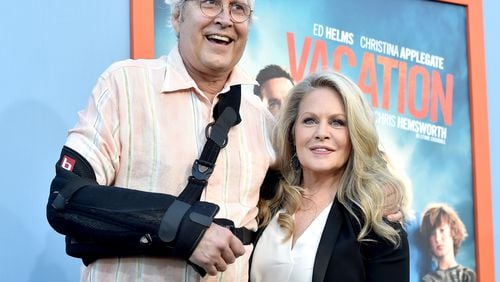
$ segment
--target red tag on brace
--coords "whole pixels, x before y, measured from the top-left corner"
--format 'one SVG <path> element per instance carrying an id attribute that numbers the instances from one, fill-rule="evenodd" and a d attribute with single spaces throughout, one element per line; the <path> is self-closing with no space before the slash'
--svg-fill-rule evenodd
<path id="1" fill-rule="evenodd" d="M 70 157 L 69 157 L 66 155 L 62 156 L 61 167 L 71 172 L 73 171 L 76 161 Z"/>

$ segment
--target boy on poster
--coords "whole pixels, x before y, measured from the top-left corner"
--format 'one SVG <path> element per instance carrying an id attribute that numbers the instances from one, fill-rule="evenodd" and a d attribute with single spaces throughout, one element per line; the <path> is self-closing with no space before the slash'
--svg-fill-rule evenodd
<path id="1" fill-rule="evenodd" d="M 471 269 L 460 265 L 456 260 L 456 255 L 462 243 L 468 235 L 464 224 L 453 209 L 447 205 L 442 203 L 433 203 L 428 206 L 423 213 L 420 231 L 426 246 L 437 263 L 436 270 L 425 275 L 422 279 L 423 282 L 453 282 L 457 281 L 462 282 L 469 282 L 476 281 L 476 277 L 475 272 Z"/>

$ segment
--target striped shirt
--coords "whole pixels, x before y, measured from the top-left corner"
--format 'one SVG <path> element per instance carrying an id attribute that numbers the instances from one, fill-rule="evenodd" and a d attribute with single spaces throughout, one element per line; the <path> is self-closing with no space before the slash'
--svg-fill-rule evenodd
<path id="1" fill-rule="evenodd" d="M 476 282 L 476 274 L 472 269 L 459 265 L 442 270 L 438 268 L 434 271 L 427 274 L 422 278 L 421 282 Z"/>
<path id="2" fill-rule="evenodd" d="M 211 114 L 219 96 L 211 103 L 188 74 L 176 47 L 166 56 L 152 60 L 127 60 L 115 63 L 101 75 L 94 89 L 87 108 L 79 113 L 79 122 L 70 131 L 65 145 L 82 154 L 92 165 L 99 184 L 133 188 L 140 190 L 178 195 L 185 187 L 194 160 L 199 157 L 206 139 L 205 128 L 213 119 Z M 242 84 L 242 96 L 240 114 L 243 122 L 229 130 L 229 143 L 220 153 L 214 170 L 201 197 L 203 201 L 213 202 L 221 207 L 217 217 L 232 219 L 236 225 L 256 230 L 258 192 L 268 167 L 276 158 L 268 137 L 275 120 L 252 91 L 255 81 L 236 65 L 221 93 L 228 91 L 231 85 Z M 81 281 L 248 281 L 248 259 L 253 247 L 247 246 L 246 254 L 235 261 L 225 272 L 218 275 L 201 279 L 185 261 L 173 259 L 144 257 L 101 259 L 82 269 Z"/>

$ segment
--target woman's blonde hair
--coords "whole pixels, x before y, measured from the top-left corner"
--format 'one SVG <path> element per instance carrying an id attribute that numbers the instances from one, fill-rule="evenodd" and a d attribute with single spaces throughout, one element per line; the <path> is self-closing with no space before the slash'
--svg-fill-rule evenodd
<path id="1" fill-rule="evenodd" d="M 396 245 L 400 244 L 400 238 L 397 231 L 383 220 L 383 212 L 388 211 L 388 207 L 397 206 L 405 215 L 409 205 L 409 197 L 405 183 L 392 171 L 387 155 L 379 149 L 379 140 L 375 125 L 374 115 L 372 109 L 364 99 L 358 86 L 345 76 L 335 72 L 323 72 L 310 75 L 291 89 L 286 99 L 273 134 L 273 142 L 277 151 L 278 160 L 283 177 L 278 186 L 274 197 L 269 200 L 261 200 L 259 204 L 259 226 L 265 226 L 280 209 L 284 209 L 284 213 L 279 214 L 278 221 L 281 227 L 286 229 L 288 235 L 285 240 L 291 237 L 294 227 L 293 216 L 299 208 L 301 203 L 303 190 L 300 186 L 302 181 L 302 169 L 296 170 L 289 164 L 295 151 L 294 142 L 294 128 L 298 114 L 300 103 L 306 95 L 315 89 L 326 88 L 333 90 L 341 96 L 346 112 L 348 129 L 352 145 L 352 149 L 342 174 L 336 196 L 340 202 L 356 219 L 361 226 L 361 231 L 358 235 L 358 241 L 363 241 L 371 230 Z"/>

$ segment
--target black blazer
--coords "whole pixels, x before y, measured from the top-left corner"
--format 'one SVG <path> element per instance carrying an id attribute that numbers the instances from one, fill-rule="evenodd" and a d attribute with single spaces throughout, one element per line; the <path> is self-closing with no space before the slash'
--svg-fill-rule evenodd
<path id="1" fill-rule="evenodd" d="M 347 282 L 369 281 L 372 282 L 378 281 L 389 282 L 405 282 L 409 281 L 409 249 L 406 232 L 401 227 L 400 223 L 393 223 L 393 226 L 400 231 L 401 237 L 401 245 L 396 249 L 391 243 L 383 240 L 372 231 L 367 237 L 377 242 L 367 242 L 359 243 L 356 238 L 360 230 L 360 226 L 355 219 L 339 201 L 335 198 L 324 228 L 317 251 L 314 264 L 312 282 L 319 282 L 324 281 Z M 263 230 L 259 230 L 259 236 Z"/>
<path id="2" fill-rule="evenodd" d="M 404 282 L 409 281 L 409 248 L 406 233 L 399 223 L 393 223 L 392 225 L 399 230 L 401 237 L 401 244 L 397 249 L 389 242 L 381 238 L 373 232 L 369 233 L 368 238 L 376 241 L 359 243 L 356 238 L 360 230 L 360 226 L 355 219 L 339 201 L 335 198 L 322 234 L 316 255 L 314 265 L 312 281 L 316 282 L 323 281 L 337 281 L 344 282 L 365 281 Z"/>

